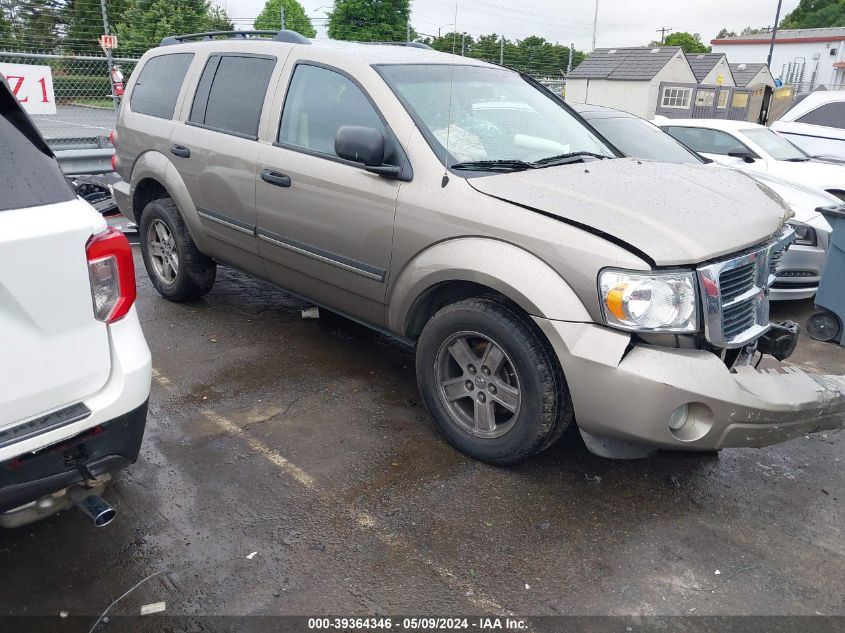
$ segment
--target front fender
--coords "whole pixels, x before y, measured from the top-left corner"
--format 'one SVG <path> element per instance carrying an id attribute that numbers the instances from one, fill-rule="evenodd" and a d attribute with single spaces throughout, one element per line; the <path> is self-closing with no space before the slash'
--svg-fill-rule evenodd
<path id="1" fill-rule="evenodd" d="M 409 314 L 418 298 L 428 289 L 438 284 L 453 281 L 473 282 L 489 287 L 512 300 L 530 315 L 556 320 L 582 322 L 592 322 L 590 315 L 579 298 L 563 278 L 545 262 L 519 247 L 494 239 L 478 237 L 466 237 L 441 242 L 421 252 L 406 264 L 390 288 L 388 302 L 388 326 L 391 331 L 404 333 Z"/>
<path id="2" fill-rule="evenodd" d="M 205 250 L 207 240 L 201 226 L 200 219 L 189 192 L 181 176 L 170 160 L 160 152 L 149 151 L 140 155 L 133 166 L 131 181 L 130 195 L 133 200 L 136 188 L 140 182 L 146 179 L 154 179 L 164 187 L 177 206 L 192 238 L 201 252 Z M 141 209 L 134 209 L 137 218 L 140 213 Z"/>

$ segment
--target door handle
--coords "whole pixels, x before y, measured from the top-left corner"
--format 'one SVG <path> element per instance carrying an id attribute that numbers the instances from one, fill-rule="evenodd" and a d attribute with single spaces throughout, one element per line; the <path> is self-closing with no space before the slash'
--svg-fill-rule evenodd
<path id="1" fill-rule="evenodd" d="M 177 144 L 173 144 L 170 148 L 170 152 L 176 156 L 183 158 L 190 158 L 190 150 L 186 147 Z"/>
<path id="2" fill-rule="evenodd" d="M 266 182 L 273 185 L 286 188 L 291 186 L 291 180 L 289 176 L 273 170 L 265 169 L 261 173 L 261 179 Z"/>

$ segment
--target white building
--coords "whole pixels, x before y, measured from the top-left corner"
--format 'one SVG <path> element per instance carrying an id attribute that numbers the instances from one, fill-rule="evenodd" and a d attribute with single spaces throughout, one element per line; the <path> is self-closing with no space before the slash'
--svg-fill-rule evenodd
<path id="1" fill-rule="evenodd" d="M 636 47 L 634 48 L 596 49 L 567 76 L 566 91 L 566 100 L 575 103 L 591 103 L 616 108 L 650 120 L 654 116 L 658 105 L 661 82 L 666 82 L 697 85 L 697 81 L 681 47 L 662 47 L 658 48 Z"/>
<path id="2" fill-rule="evenodd" d="M 834 28 L 782 30 L 777 31 L 771 67 L 772 75 L 786 84 L 795 86 L 797 92 L 807 92 L 821 85 L 829 89 L 842 89 L 845 85 L 845 26 Z M 732 63 L 744 64 L 766 63 L 772 33 L 761 33 L 712 40 L 713 53 L 725 53 Z"/>

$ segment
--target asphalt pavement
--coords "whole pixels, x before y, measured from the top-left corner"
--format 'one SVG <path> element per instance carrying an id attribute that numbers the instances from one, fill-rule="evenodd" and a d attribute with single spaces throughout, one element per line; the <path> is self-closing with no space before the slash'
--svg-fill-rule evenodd
<path id="1" fill-rule="evenodd" d="M 156 574 L 113 607 L 110 616 L 138 613 L 141 605 L 165 601 L 165 615 L 198 616 L 430 614 L 673 616 L 845 616 L 844 432 L 815 433 L 772 448 L 727 450 L 717 454 L 662 453 L 641 461 L 610 461 L 590 455 L 574 432 L 533 460 L 513 468 L 491 467 L 456 452 L 439 437 L 418 401 L 411 349 L 324 310 L 318 319 L 302 319 L 303 302 L 245 275 L 221 267 L 215 288 L 200 302 L 169 304 L 152 290 L 138 255 L 139 315 L 153 355 L 154 373 L 148 427 L 139 461 L 105 493 L 119 517 L 105 529 L 95 529 L 75 510 L 34 525 L 0 534 L 0 614 L 78 617 L 88 627 L 119 596 L 152 574 Z M 817 371 L 845 373 L 845 350 L 802 338 L 793 363 Z M 804 321 L 812 307 L 810 301 L 775 306 L 774 317 Z M 221 620 L 199 618 L 182 630 L 234 630 Z M 159 630 L 157 616 L 147 616 L 149 630 Z M 125 630 L 114 619 L 102 630 Z"/>

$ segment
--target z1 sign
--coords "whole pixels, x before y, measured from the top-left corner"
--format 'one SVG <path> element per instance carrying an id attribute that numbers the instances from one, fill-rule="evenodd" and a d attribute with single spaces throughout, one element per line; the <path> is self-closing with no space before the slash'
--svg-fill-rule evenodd
<path id="1" fill-rule="evenodd" d="M 56 109 L 52 79 L 51 68 L 45 65 L 33 65 L 0 63 L 0 73 L 5 76 L 13 94 L 23 106 L 24 110 L 30 114 L 56 114 Z"/>

